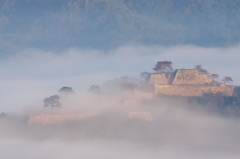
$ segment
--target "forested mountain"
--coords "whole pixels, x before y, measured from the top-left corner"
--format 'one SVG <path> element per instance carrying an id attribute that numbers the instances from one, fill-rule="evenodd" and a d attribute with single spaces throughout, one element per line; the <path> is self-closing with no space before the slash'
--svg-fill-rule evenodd
<path id="1" fill-rule="evenodd" d="M 235 44 L 240 41 L 240 0 L 20 0 L 1 0 L 0 27 L 0 46 L 2 51 L 6 51 L 18 49 L 24 47 L 53 48 L 60 48 L 75 46 L 106 49 L 111 48 L 133 42 L 147 45 L 150 44 L 171 45 L 180 44 L 192 44 L 200 46 L 226 46 Z"/>

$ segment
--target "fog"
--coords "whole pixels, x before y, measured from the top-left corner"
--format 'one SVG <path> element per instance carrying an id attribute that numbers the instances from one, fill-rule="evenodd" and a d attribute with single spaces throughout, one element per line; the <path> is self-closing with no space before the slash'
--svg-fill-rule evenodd
<path id="1" fill-rule="evenodd" d="M 224 116 L 216 112 L 209 111 L 197 105 L 190 105 L 184 101 L 173 101 L 162 98 L 150 103 L 146 103 L 137 108 L 118 105 L 114 106 L 102 106 L 101 99 L 109 99 L 105 96 L 89 95 L 88 91 L 91 85 L 98 85 L 102 88 L 107 81 L 124 76 L 135 77 L 138 81 L 141 71 L 153 72 L 153 68 L 157 61 L 172 61 L 174 69 L 188 68 L 192 69 L 195 65 L 200 64 L 211 73 L 216 73 L 222 76 L 232 76 L 235 85 L 240 85 L 240 77 L 238 73 L 239 64 L 238 60 L 240 45 L 233 46 L 226 48 L 208 48 L 186 45 L 168 47 L 156 45 L 151 46 L 133 45 L 129 45 L 107 51 L 76 48 L 71 48 L 58 52 L 41 50 L 33 48 L 25 49 L 3 58 L 0 64 L 0 80 L 1 84 L 0 103 L 0 112 L 6 112 L 19 119 L 19 123 L 11 119 L 1 120 L 0 137 L 1 158 L 74 158 L 171 158 L 240 158 L 239 149 L 240 145 L 239 136 L 240 129 L 238 116 Z M 40 113 L 74 113 L 89 112 L 97 112 L 97 115 L 87 120 L 53 125 L 27 125 L 23 116 Z M 58 94 L 59 89 L 64 86 L 68 86 L 73 88 L 75 95 L 62 100 L 62 108 L 43 108 L 43 98 Z M 153 122 L 137 119 L 127 119 L 128 112 L 149 112 L 153 118 Z M 118 96 L 114 97 L 110 98 L 121 98 Z"/>
<path id="2" fill-rule="evenodd" d="M 78 92 L 86 91 L 94 84 L 102 86 L 109 80 L 116 78 L 116 77 L 127 76 L 139 78 L 140 73 L 144 71 L 153 72 L 152 68 L 153 68 L 157 61 L 170 60 L 173 64 L 173 68 L 178 69 L 184 68 L 188 69 L 192 69 L 195 65 L 200 64 L 211 73 L 216 73 L 223 76 L 231 76 L 234 81 L 233 85 L 239 85 L 240 81 L 240 78 L 237 72 L 239 67 L 238 56 L 239 45 L 227 48 L 205 48 L 193 46 L 176 46 L 172 47 L 152 46 L 150 47 L 138 45 L 129 45 L 105 52 L 96 50 L 83 50 L 80 48 L 72 48 L 64 50 L 61 52 L 44 52 L 43 50 L 29 49 L 18 52 L 11 56 L 2 59 L 0 66 L 1 77 L 0 78 L 1 85 L 0 86 L 2 91 L 0 95 L 0 100 L 1 106 L 0 111 L 15 111 L 19 108 L 21 109 L 24 105 L 35 104 L 33 101 L 40 101 L 45 97 L 56 93 L 62 86 L 69 86 Z M 41 103 L 36 107 L 40 107 Z"/>
<path id="3" fill-rule="evenodd" d="M 99 115 L 90 119 L 77 122 L 69 122 L 61 124 L 51 125 L 29 125 L 19 122 L 17 123 L 10 120 L 3 122 L 3 119 L 0 123 L 1 127 L 0 138 L 1 158 L 56 158 L 129 158 L 190 158 L 239 158 L 239 131 L 240 133 L 239 119 L 234 117 L 224 117 L 214 112 L 210 113 L 198 107 L 185 106 L 183 102 L 171 102 L 160 98 L 155 104 L 147 105 L 137 108 L 127 108 L 123 106 L 120 108 L 109 107 L 101 110 Z M 154 119 L 153 123 L 139 119 L 126 119 L 127 111 L 149 111 Z M 95 110 L 99 110 L 100 104 L 95 104 Z M 65 111 L 67 105 L 63 105 L 61 111 Z M 72 101 L 69 105 L 76 104 Z M 89 109 L 94 111 L 94 108 Z"/>

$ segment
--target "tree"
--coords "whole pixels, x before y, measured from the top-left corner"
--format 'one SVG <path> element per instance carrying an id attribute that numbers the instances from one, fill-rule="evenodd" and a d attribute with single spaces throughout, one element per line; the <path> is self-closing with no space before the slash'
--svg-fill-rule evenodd
<path id="1" fill-rule="evenodd" d="M 170 61 L 158 61 L 154 68 L 152 69 L 155 70 L 157 72 L 169 72 L 173 70 L 172 66 L 172 62 Z"/>
<path id="2" fill-rule="evenodd" d="M 97 85 L 92 85 L 89 90 L 89 92 L 97 94 L 100 94 L 101 92 L 101 90 L 99 86 Z"/>
<path id="3" fill-rule="evenodd" d="M 214 80 L 219 78 L 219 75 L 218 74 L 214 74 L 214 73 L 210 75 L 211 79 L 213 79 Z"/>
<path id="4" fill-rule="evenodd" d="M 197 72 L 204 74 L 208 74 L 208 71 L 205 69 L 203 69 L 201 64 L 197 65 L 193 68 L 199 71 Z"/>
<path id="5" fill-rule="evenodd" d="M 225 76 L 222 80 L 224 84 L 226 84 L 232 82 L 233 82 L 232 78 L 228 76 Z"/>
<path id="6" fill-rule="evenodd" d="M 61 103 L 59 102 L 60 96 L 58 95 L 52 95 L 54 96 L 47 97 L 43 100 L 44 104 L 44 108 L 45 107 L 51 106 L 53 109 L 53 107 L 57 107 L 61 108 Z"/>
<path id="7" fill-rule="evenodd" d="M 60 95 L 70 95 L 75 94 L 75 93 L 71 87 L 67 87 L 66 86 L 62 87 L 59 91 Z"/>
<path id="8" fill-rule="evenodd" d="M 0 114 L 0 119 L 7 116 L 7 114 L 3 112 Z"/>
<path id="9" fill-rule="evenodd" d="M 149 78 L 150 74 L 151 73 L 146 72 L 142 72 L 140 75 L 141 78 L 145 81 Z"/>

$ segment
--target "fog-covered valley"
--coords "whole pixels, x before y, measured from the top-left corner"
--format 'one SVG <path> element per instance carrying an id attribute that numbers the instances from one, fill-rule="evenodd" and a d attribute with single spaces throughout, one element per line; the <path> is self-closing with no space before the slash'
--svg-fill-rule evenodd
<path id="1" fill-rule="evenodd" d="M 102 98 L 97 95 L 91 95 L 88 91 L 91 85 L 95 84 L 103 88 L 107 81 L 126 76 L 139 80 L 139 74 L 144 71 L 151 71 L 157 59 L 171 59 L 174 68 L 191 68 L 200 63 L 210 72 L 233 77 L 235 86 L 239 84 L 239 77 L 237 73 L 238 65 L 238 46 L 226 48 L 205 48 L 193 46 L 181 46 L 171 47 L 153 46 L 149 47 L 143 46 L 125 46 L 105 53 L 97 50 L 84 50 L 77 48 L 69 49 L 57 54 L 53 52 L 45 52 L 41 50 L 31 49 L 23 50 L 19 53 L 4 59 L 1 65 L 1 89 L 5 91 L 1 92 L 1 112 L 7 113 L 8 117 L 1 118 L 0 122 L 1 126 L 1 158 L 48 158 L 52 157 L 65 158 L 155 158 L 161 157 L 166 158 L 239 158 L 239 117 L 231 113 L 226 115 L 199 105 L 192 105 L 183 100 L 171 100 L 159 97 L 152 101 L 147 101 L 138 107 L 131 107 L 120 104 L 106 106 L 102 104 Z M 28 125 L 30 115 L 45 114 L 84 113 L 96 112 L 97 115 L 87 119 L 56 124 L 44 125 L 38 124 Z M 61 100 L 61 108 L 54 108 L 44 107 L 43 99 L 57 93 L 62 86 L 70 86 L 75 90 L 75 95 Z M 148 121 L 143 117 L 129 118 L 129 112 L 148 112 L 154 120 Z M 104 99 L 114 99 L 119 98 L 119 94 L 108 94 Z"/>
<path id="2" fill-rule="evenodd" d="M 158 61 L 166 61 L 172 64 L 173 70 L 177 69 L 188 70 L 200 66 L 210 74 L 219 76 L 215 83 L 225 87 L 231 87 L 240 86 L 239 62 L 240 36 L 239 28 L 240 24 L 240 0 L 136 0 L 4 0 L 0 0 L 0 7 L 0 158 L 7 159 L 57 158 L 61 159 L 70 158 L 85 158 L 89 159 L 102 158 L 106 159 L 110 158 L 149 159 L 160 158 L 173 159 L 177 158 L 192 159 L 212 158 L 219 159 L 234 159 L 240 156 L 239 124 L 240 118 L 240 99 L 238 95 L 228 99 L 221 95 L 189 98 L 153 94 L 149 93 L 151 98 L 137 98 L 133 92 L 137 86 L 147 82 L 140 75 L 144 72 L 149 74 L 158 72 L 153 69 Z M 223 77 L 232 77 L 230 81 L 226 86 Z M 62 89 L 70 89 L 70 94 L 61 94 Z"/>

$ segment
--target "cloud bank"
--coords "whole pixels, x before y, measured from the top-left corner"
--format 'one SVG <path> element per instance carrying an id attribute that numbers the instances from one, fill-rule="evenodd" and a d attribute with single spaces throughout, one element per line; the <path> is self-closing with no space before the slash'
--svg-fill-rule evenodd
<path id="1" fill-rule="evenodd" d="M 119 109 L 114 111 L 109 109 L 109 113 L 103 114 L 89 121 L 65 125 L 45 127 L 31 127 L 19 124 L 1 125 L 0 136 L 0 158 L 4 158 L 13 159 L 17 157 L 26 159 L 35 158 L 57 158 L 61 159 L 68 158 L 137 158 L 141 159 L 148 158 L 190 158 L 217 158 L 221 159 L 230 158 L 239 158 L 239 135 L 240 129 L 239 124 L 239 119 L 234 117 L 223 117 L 213 113 L 204 112 L 200 109 L 194 109 L 178 103 L 168 103 L 161 100 L 155 105 L 149 105 L 141 109 L 151 112 L 154 119 L 153 123 L 118 118 L 125 110 Z M 90 50 L 75 48 L 66 49 L 61 52 L 48 52 L 41 50 L 33 49 L 25 49 L 1 60 L 0 67 L 1 76 L 0 111 L 8 112 L 15 111 L 15 112 L 28 111 L 32 109 L 43 109 L 43 99 L 51 95 L 56 94 L 59 89 L 64 86 L 71 86 L 78 95 L 74 102 L 91 99 L 83 97 L 79 98 L 82 92 L 86 92 L 92 84 L 103 86 L 106 81 L 123 76 L 128 76 L 138 78 L 140 73 L 144 71 L 153 72 L 153 68 L 157 61 L 161 61 L 165 60 L 172 61 L 174 69 L 181 68 L 191 68 L 200 63 L 211 73 L 216 73 L 233 77 L 234 85 L 240 85 L 240 77 L 238 73 L 239 64 L 238 59 L 240 46 L 238 45 L 226 48 L 205 48 L 188 45 L 180 46 L 165 47 L 156 45 L 152 46 L 128 45 L 108 51 Z"/>
<path id="2" fill-rule="evenodd" d="M 69 86 L 78 91 L 87 91 L 91 85 L 96 84 L 101 86 L 105 84 L 106 81 L 122 76 L 128 76 L 138 78 L 140 73 L 144 71 L 153 72 L 152 68 L 153 68 L 157 61 L 161 61 L 165 60 L 172 61 L 174 69 L 179 69 L 183 68 L 188 69 L 192 69 L 196 65 L 200 63 L 211 73 L 217 73 L 223 76 L 231 76 L 234 81 L 233 85 L 240 85 L 240 77 L 238 73 L 239 64 L 238 59 L 240 46 L 238 45 L 226 48 L 206 48 L 188 45 L 180 46 L 165 47 L 156 45 L 152 46 L 128 45 L 107 51 L 89 50 L 78 48 L 72 48 L 64 50 L 61 52 L 47 52 L 42 50 L 32 49 L 26 49 L 8 57 L 2 59 L 0 65 L 0 71 L 1 75 L 0 79 L 2 91 L 0 95 L 0 100 L 1 104 L 0 111 L 13 111 L 17 108 L 21 108 L 25 105 L 30 105 L 34 100 L 39 105 L 44 97 L 56 93 L 62 86 Z"/>

